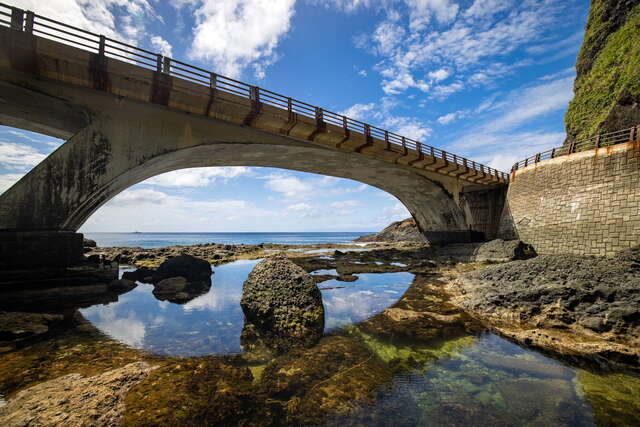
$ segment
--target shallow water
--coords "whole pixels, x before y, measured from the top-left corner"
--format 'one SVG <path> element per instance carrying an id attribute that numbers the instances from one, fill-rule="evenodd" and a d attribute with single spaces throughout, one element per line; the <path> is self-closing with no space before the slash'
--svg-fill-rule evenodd
<path id="1" fill-rule="evenodd" d="M 152 285 L 139 284 L 137 288 L 119 296 L 116 302 L 80 309 L 81 314 L 99 331 L 128 346 L 157 355 L 181 356 L 162 363 L 169 364 L 160 378 L 167 378 L 165 385 L 151 384 L 132 401 L 147 395 L 144 418 L 128 420 L 130 426 L 167 411 L 162 394 L 173 394 L 174 383 L 185 376 L 192 378 L 190 388 L 174 390 L 182 404 L 189 408 L 191 400 L 213 405 L 221 401 L 231 406 L 216 406 L 206 424 L 225 416 L 229 425 L 250 421 L 254 424 L 294 424 L 426 426 L 613 426 L 640 425 L 640 378 L 624 373 L 600 373 L 575 367 L 512 343 L 491 333 L 469 333 L 459 329 L 447 332 L 450 322 L 429 324 L 446 332 L 433 339 L 418 335 L 428 322 L 414 324 L 416 334 L 400 337 L 377 327 L 376 319 L 386 318 L 381 312 L 395 303 L 408 311 L 420 300 L 430 301 L 429 312 L 447 313 L 446 302 L 437 295 L 422 291 L 407 297 L 419 281 L 410 273 L 358 273 L 356 282 L 326 281 L 320 283 L 326 315 L 325 324 L 327 339 L 338 338 L 347 345 L 346 350 L 322 342 L 302 354 L 272 359 L 267 363 L 286 363 L 283 367 L 264 377 L 266 362 L 244 361 L 233 354 L 241 354 L 240 335 L 243 325 L 243 315 L 239 304 L 244 280 L 259 260 L 242 260 L 214 267 L 213 284 L 208 292 L 183 305 L 158 300 L 152 295 Z M 0 392 L 16 387 L 15 379 L 47 378 L 90 369 L 97 363 L 101 368 L 95 374 L 111 368 L 112 360 L 139 359 L 139 353 L 124 346 L 118 348 L 89 332 L 82 327 L 13 353 L 0 354 Z M 274 388 L 287 377 L 273 379 L 274 372 L 292 372 L 292 378 L 305 378 L 285 396 Z M 228 371 L 248 367 L 254 379 L 241 384 L 240 376 L 226 377 Z M 191 365 L 207 366 L 214 366 L 202 379 L 186 368 Z M 206 395 L 199 387 L 217 383 L 225 385 L 222 395 L 215 388 Z M 243 392 L 242 399 L 235 400 L 236 387 Z M 365 347 L 365 353 L 359 356 L 357 348 Z M 193 357 L 216 354 L 218 358 Z M 335 270 L 316 270 L 320 274 Z"/>
<path id="2" fill-rule="evenodd" d="M 117 302 L 104 305 L 96 305 L 80 310 L 81 314 L 97 328 L 111 337 L 135 348 L 146 350 L 154 354 L 177 356 L 194 356 L 212 354 L 226 354 L 241 353 L 240 336 L 245 320 L 239 303 L 242 293 L 242 285 L 253 268 L 260 260 L 241 260 L 213 267 L 212 286 L 208 292 L 182 305 L 156 299 L 152 293 L 153 285 L 141 283 L 132 291 L 120 296 Z M 349 283 L 336 280 L 330 280 L 320 283 L 320 289 L 331 288 L 322 291 L 325 314 L 325 328 L 327 332 L 334 328 L 363 320 L 385 309 L 399 299 L 412 282 L 413 275 L 409 273 L 388 273 L 370 274 L 357 274 L 358 280 Z M 337 275 L 337 270 L 318 270 L 313 273 Z M 129 267 L 122 267 L 120 273 L 134 269 Z"/>

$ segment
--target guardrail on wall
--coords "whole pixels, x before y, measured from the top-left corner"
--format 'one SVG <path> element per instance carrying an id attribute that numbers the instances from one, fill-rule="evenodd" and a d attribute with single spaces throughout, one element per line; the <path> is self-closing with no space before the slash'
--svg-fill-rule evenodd
<path id="1" fill-rule="evenodd" d="M 213 89 L 244 97 L 252 101 L 255 105 L 266 104 L 287 110 L 291 113 L 302 115 L 316 120 L 319 126 L 328 123 L 341 127 L 347 132 L 355 132 L 363 134 L 367 139 L 376 138 L 385 141 L 388 150 L 406 154 L 408 149 L 440 159 L 447 163 L 458 165 L 507 182 L 509 178 L 508 174 L 470 160 L 374 126 L 277 93 L 263 88 L 245 83 L 175 59 L 66 24 L 0 2 L 0 25 L 64 43 L 103 56 L 120 60 L 195 83 Z"/>
<path id="2" fill-rule="evenodd" d="M 596 135 L 582 140 L 571 142 L 570 144 L 548 150 L 537 154 L 514 164 L 511 170 L 512 172 L 517 170 L 537 163 L 541 161 L 582 151 L 609 146 L 621 143 L 630 142 L 640 140 L 640 125 L 629 128 Z"/>

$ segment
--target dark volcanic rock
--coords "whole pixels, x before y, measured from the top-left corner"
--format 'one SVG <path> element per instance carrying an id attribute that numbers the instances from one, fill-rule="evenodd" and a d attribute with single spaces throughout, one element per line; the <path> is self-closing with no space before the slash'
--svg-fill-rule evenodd
<path id="1" fill-rule="evenodd" d="M 429 242 L 419 230 L 414 219 L 413 218 L 409 218 L 402 221 L 394 222 L 378 233 L 362 236 L 354 240 L 357 242 L 415 242 L 427 244 Z"/>
<path id="2" fill-rule="evenodd" d="M 250 345 L 256 340 L 277 351 L 284 351 L 293 347 L 308 346 L 315 344 L 323 334 L 324 324 L 324 313 L 321 294 L 312 276 L 288 259 L 284 253 L 280 253 L 258 263 L 244 283 L 241 303 L 246 319 L 245 331 L 243 331 L 243 345 Z"/>
<path id="3" fill-rule="evenodd" d="M 452 244 L 440 247 L 434 252 L 433 257 L 440 260 L 444 259 L 459 262 L 503 262 L 526 259 L 536 256 L 535 251 L 532 246 L 525 243 L 519 240 L 506 240 L 496 239 L 488 242 L 478 243 L 472 243 Z"/>
<path id="4" fill-rule="evenodd" d="M 134 281 L 151 282 L 153 276 L 155 272 L 155 270 L 148 268 L 143 267 L 133 271 L 124 272 L 122 276 L 123 279 Z"/>
<path id="5" fill-rule="evenodd" d="M 108 289 L 113 290 L 119 293 L 127 292 L 135 288 L 138 285 L 134 281 L 125 279 L 121 279 L 119 280 L 114 280 L 108 284 Z"/>
<path id="6" fill-rule="evenodd" d="M 616 258 L 604 258 L 570 255 L 543 255 L 536 258 L 493 266 L 468 273 L 460 278 L 459 285 L 464 295 L 461 305 L 477 315 L 503 324 L 520 325 L 532 325 L 538 328 L 548 328 L 567 331 L 624 346 L 634 354 L 640 354 L 640 270 L 638 266 L 640 247 L 621 252 Z"/>
<path id="7" fill-rule="evenodd" d="M 9 340 L 25 338 L 30 336 L 42 334 L 47 332 L 51 326 L 60 322 L 64 319 L 64 315 L 56 314 L 26 313 L 24 312 L 0 312 L 0 340 Z"/>
<path id="8" fill-rule="evenodd" d="M 176 277 L 164 279 L 154 285 L 153 295 L 160 300 L 166 300 L 174 303 L 183 304 L 209 291 L 211 285 L 211 281 L 205 282 L 188 282 L 186 278 L 180 276 Z"/>
<path id="9" fill-rule="evenodd" d="M 171 258 L 161 264 L 153 274 L 153 281 L 158 282 L 164 279 L 176 277 L 180 276 L 185 278 L 189 282 L 210 282 L 210 277 L 212 273 L 211 265 L 207 261 L 185 254 Z"/>

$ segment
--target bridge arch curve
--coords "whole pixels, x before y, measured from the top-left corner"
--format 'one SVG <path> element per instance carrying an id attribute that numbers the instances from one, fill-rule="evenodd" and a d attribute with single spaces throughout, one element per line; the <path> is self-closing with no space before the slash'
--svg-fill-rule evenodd
<path id="1" fill-rule="evenodd" d="M 404 204 L 427 234 L 453 234 L 467 231 L 469 227 L 465 213 L 452 193 L 442 184 L 415 173 L 408 168 L 356 153 L 349 153 L 207 118 L 191 117 L 187 120 L 171 111 L 161 111 L 143 121 L 131 120 L 131 116 L 136 117 L 136 104 L 123 109 L 121 105 L 111 110 L 104 110 L 86 127 L 71 138 L 0 197 L 0 230 L 53 230 L 76 231 L 92 214 L 109 200 L 129 187 L 156 175 L 183 168 L 221 166 L 250 166 L 273 167 L 355 180 L 376 187 L 393 195 Z"/>

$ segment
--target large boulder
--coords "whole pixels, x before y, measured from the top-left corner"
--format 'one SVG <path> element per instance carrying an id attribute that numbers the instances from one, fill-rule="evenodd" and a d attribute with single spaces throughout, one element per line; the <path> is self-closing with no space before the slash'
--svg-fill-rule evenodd
<path id="1" fill-rule="evenodd" d="M 365 235 L 353 240 L 357 242 L 414 242 L 427 244 L 429 242 L 424 235 L 420 232 L 414 219 L 412 217 L 404 220 L 392 223 L 380 232 L 375 234 Z"/>
<path id="2" fill-rule="evenodd" d="M 244 283 L 241 304 L 246 320 L 242 338 L 243 345 L 248 345 L 257 340 L 278 351 L 285 351 L 291 348 L 303 346 L 307 347 L 313 345 L 321 338 L 324 328 L 324 312 L 321 294 L 312 276 L 288 259 L 284 253 L 279 253 L 258 263 Z"/>
<path id="3" fill-rule="evenodd" d="M 179 304 L 183 304 L 209 291 L 212 282 L 188 282 L 186 278 L 179 276 L 171 278 L 164 279 L 154 285 L 153 295 L 159 300 L 164 300 Z"/>
<path id="4" fill-rule="evenodd" d="M 171 258 L 161 264 L 153 274 L 153 282 L 155 283 L 168 278 L 179 277 L 183 277 L 189 282 L 210 282 L 212 272 L 211 265 L 206 261 L 187 254 L 181 254 L 181 255 Z"/>

